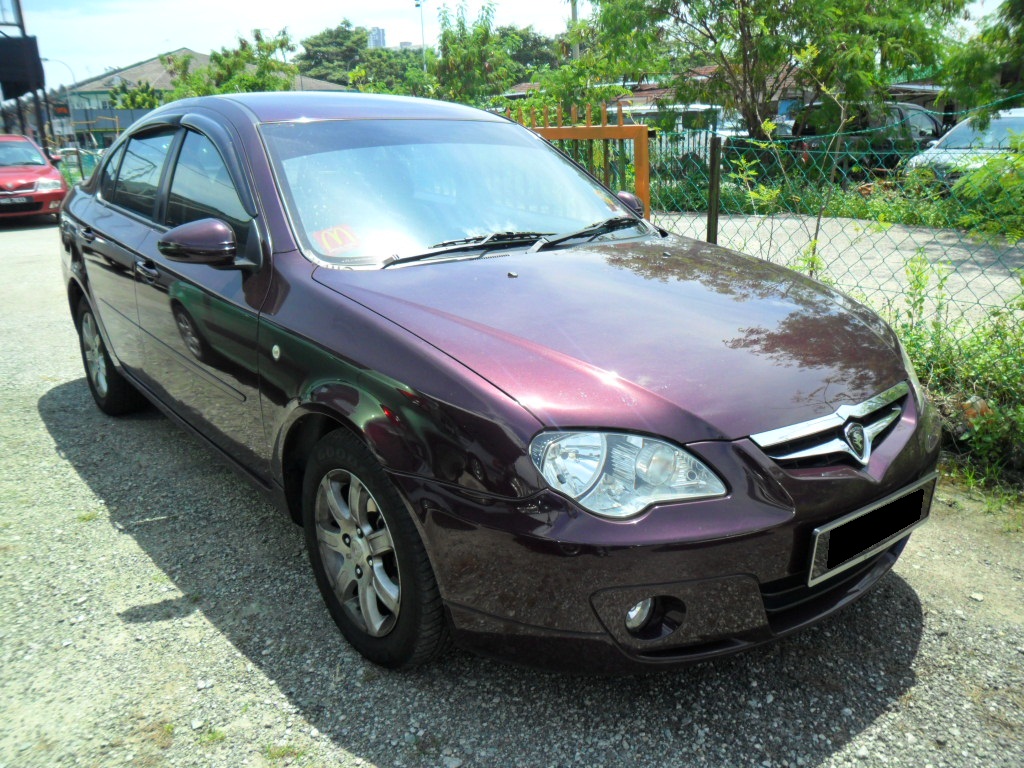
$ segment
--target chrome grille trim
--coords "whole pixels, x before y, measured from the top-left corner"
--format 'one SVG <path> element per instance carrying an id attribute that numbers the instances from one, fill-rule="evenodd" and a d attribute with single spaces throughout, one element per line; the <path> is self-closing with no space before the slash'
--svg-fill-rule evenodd
<path id="1" fill-rule="evenodd" d="M 752 435 L 751 440 L 766 452 L 769 457 L 777 461 L 794 461 L 838 454 L 845 454 L 851 456 L 864 466 L 869 462 L 873 441 L 900 417 L 902 407 L 893 404 L 910 393 L 909 384 L 904 381 L 877 395 L 859 404 L 839 407 L 835 413 L 805 422 Z M 863 451 L 858 453 L 847 440 L 841 439 L 838 431 L 853 420 L 860 420 L 873 416 L 862 424 L 866 443 Z M 794 451 L 770 451 L 775 447 L 818 436 L 822 436 L 822 442 Z"/>

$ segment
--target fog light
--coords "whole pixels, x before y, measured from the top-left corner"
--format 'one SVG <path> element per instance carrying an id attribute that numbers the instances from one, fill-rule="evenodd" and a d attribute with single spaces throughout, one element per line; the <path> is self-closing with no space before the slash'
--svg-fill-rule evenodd
<path id="1" fill-rule="evenodd" d="M 626 611 L 625 622 L 626 628 L 631 632 L 636 632 L 642 629 L 649 620 L 651 616 L 654 603 L 653 598 L 648 598 L 638 603 Z"/>
<path id="2" fill-rule="evenodd" d="M 61 203 L 60 201 L 51 201 L 48 206 L 50 210 L 56 209 L 60 207 Z"/>

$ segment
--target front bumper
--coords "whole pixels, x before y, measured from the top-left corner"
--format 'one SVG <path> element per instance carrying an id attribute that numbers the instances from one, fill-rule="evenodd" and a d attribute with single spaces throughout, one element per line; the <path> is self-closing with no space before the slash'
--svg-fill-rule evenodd
<path id="1" fill-rule="evenodd" d="M 27 192 L 0 196 L 0 218 L 6 218 L 25 217 L 39 215 L 54 215 L 59 214 L 62 202 L 67 194 L 67 189 L 50 192 Z"/>
<path id="2" fill-rule="evenodd" d="M 722 475 L 731 491 L 723 498 L 657 507 L 628 522 L 596 518 L 552 491 L 515 501 L 493 498 L 408 476 L 393 477 L 419 521 L 458 644 L 476 652 L 534 666 L 575 671 L 624 672 L 682 664 L 740 651 L 782 636 L 823 619 L 862 596 L 893 566 L 917 520 L 896 524 L 866 548 L 872 553 L 854 563 L 824 565 L 835 570 L 823 579 L 822 562 L 811 563 L 831 525 L 886 500 L 913 493 L 922 520 L 930 508 L 939 445 L 934 430 L 920 425 L 912 408 L 866 466 L 783 470 L 748 440 L 704 443 L 686 446 Z M 627 609 L 652 596 L 671 609 L 657 631 L 634 634 L 625 629 L 624 619 Z"/>
<path id="3" fill-rule="evenodd" d="M 740 576 L 656 585 L 658 594 L 675 594 L 687 607 L 685 635 L 645 644 L 629 637 L 622 622 L 623 605 L 651 593 L 650 587 L 618 591 L 619 604 L 605 603 L 606 615 L 617 620 L 618 632 L 577 633 L 524 624 L 449 603 L 455 642 L 461 647 L 481 655 L 554 671 L 608 674 L 636 673 L 677 667 L 743 651 L 773 641 L 825 619 L 862 597 L 892 568 L 907 542 L 908 535 L 857 569 L 816 590 L 807 590 L 803 584 L 783 581 L 760 586 L 753 577 Z"/>

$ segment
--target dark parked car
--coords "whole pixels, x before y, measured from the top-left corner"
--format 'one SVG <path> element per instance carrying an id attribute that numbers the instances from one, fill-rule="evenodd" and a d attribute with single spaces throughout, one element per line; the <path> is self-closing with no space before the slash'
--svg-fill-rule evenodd
<path id="1" fill-rule="evenodd" d="M 920 151 L 943 135 L 943 124 L 937 115 L 917 105 L 908 103 L 886 103 L 882 105 L 854 105 L 847 108 L 844 121 L 838 105 L 833 102 L 817 102 L 791 110 L 788 133 L 802 140 L 795 143 L 795 148 L 805 152 L 806 162 L 823 164 L 827 152 L 831 152 L 845 173 L 863 175 L 870 171 L 891 171 L 911 155 Z M 841 127 L 842 131 L 842 144 L 833 139 Z"/>
<path id="2" fill-rule="evenodd" d="M 0 134 L 0 218 L 45 215 L 56 216 L 68 191 L 68 186 L 54 163 L 60 159 L 50 159 L 42 149 L 26 136 L 10 134 Z"/>
<path id="3" fill-rule="evenodd" d="M 63 269 L 90 389 L 101 410 L 119 415 L 151 401 L 243 472 L 304 527 L 313 572 L 331 614 L 348 641 L 377 664 L 401 668 L 430 660 L 453 638 L 463 648 L 544 667 L 614 671 L 669 666 L 749 648 L 820 620 L 860 597 L 888 571 L 931 506 L 939 444 L 935 418 L 895 335 L 877 316 L 845 296 L 785 269 L 700 242 L 668 236 L 639 217 L 634 196 L 613 194 L 531 132 L 495 115 L 452 104 L 382 96 L 288 93 L 205 97 L 166 105 L 137 123 L 107 152 L 92 179 L 72 192 L 62 216 Z"/>

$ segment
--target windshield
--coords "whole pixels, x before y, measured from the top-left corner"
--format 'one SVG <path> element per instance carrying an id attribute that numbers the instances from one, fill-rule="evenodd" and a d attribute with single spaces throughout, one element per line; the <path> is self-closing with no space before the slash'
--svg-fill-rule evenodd
<path id="1" fill-rule="evenodd" d="M 628 212 L 616 198 L 524 128 L 506 122 L 423 120 L 347 120 L 267 124 L 260 127 L 291 217 L 305 246 L 324 262 L 341 266 L 382 265 L 450 243 L 500 233 L 521 233 L 536 237 L 574 231 Z M 608 238 L 637 236 L 637 228 L 615 229 L 601 236 Z"/>
<path id="2" fill-rule="evenodd" d="M 2 141 L 0 145 L 0 166 L 45 165 L 48 163 L 36 148 L 27 141 Z"/>
<path id="3" fill-rule="evenodd" d="M 1024 133 L 1024 117 L 997 117 L 992 119 L 987 128 L 983 131 L 977 129 L 973 119 L 965 121 L 953 128 L 941 142 L 941 147 L 945 149 L 998 148 L 1010 148 L 1011 133 L 1015 134 Z"/>

